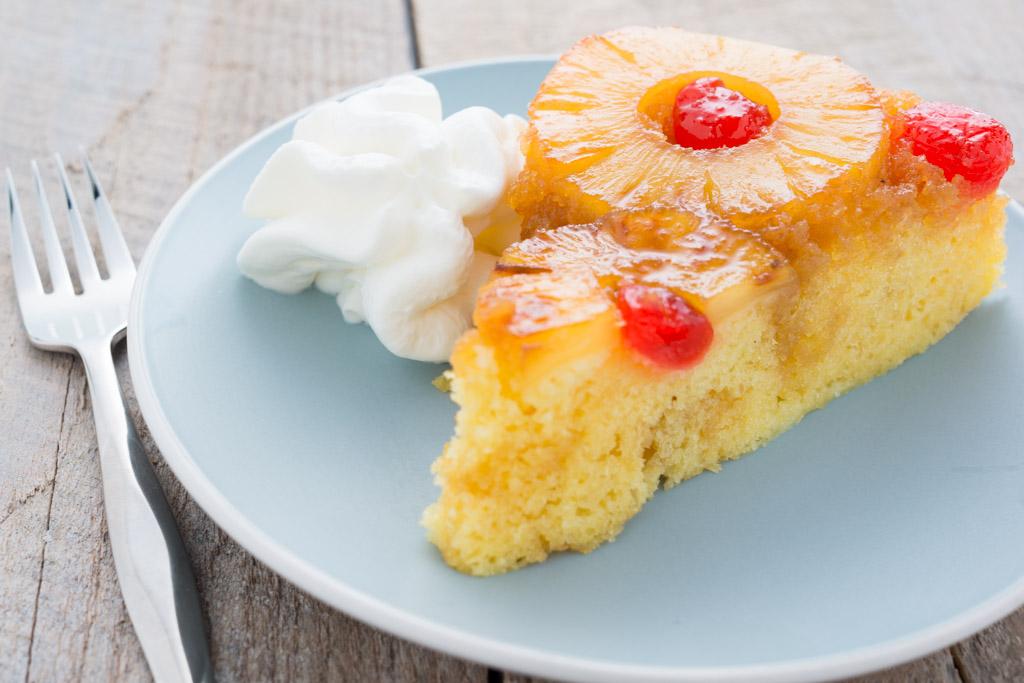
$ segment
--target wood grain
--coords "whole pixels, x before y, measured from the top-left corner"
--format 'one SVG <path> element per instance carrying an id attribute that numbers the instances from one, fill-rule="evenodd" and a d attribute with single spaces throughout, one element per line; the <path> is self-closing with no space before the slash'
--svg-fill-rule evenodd
<path id="1" fill-rule="evenodd" d="M 72 0 L 3 0 L 0 4 L 0 165 L 12 165 L 23 190 L 27 187 L 27 160 L 57 150 L 70 155 L 79 143 L 89 148 L 137 258 L 170 205 L 199 173 L 252 133 L 283 115 L 350 86 L 413 66 L 412 23 L 419 53 L 425 65 L 500 54 L 560 51 L 583 34 L 633 23 L 667 23 L 842 55 L 883 85 L 914 88 L 929 97 L 966 102 L 999 116 L 1024 140 L 1024 49 L 1004 27 L 1022 25 L 1024 6 L 1011 0 L 993 1 L 967 13 L 962 2 L 840 2 L 727 0 L 705 5 L 667 0 L 600 0 L 554 3 L 547 0 L 500 0 L 485 5 L 469 0 L 414 0 L 414 23 L 403 1 L 131 0 L 85 3 Z M 0 239 L 0 681 L 146 680 L 149 675 L 122 605 L 106 540 L 91 412 L 80 365 L 69 357 L 39 352 L 29 346 L 21 329 L 10 281 L 6 239 Z M 142 434 L 186 539 L 207 608 L 215 667 L 220 680 L 485 681 L 488 671 L 392 638 L 329 609 L 285 583 L 222 533 L 174 482 L 144 429 Z M 1024 613 L 1019 613 L 949 650 L 858 681 L 1024 681 Z M 1005 183 L 1016 196 L 1024 196 L 1024 174 L 1018 167 Z M 509 673 L 507 681 L 531 680 Z"/>
<path id="2" fill-rule="evenodd" d="M 55 150 L 71 155 L 79 143 L 88 146 L 137 258 L 170 205 L 198 174 L 252 133 L 288 113 L 353 85 L 411 68 L 411 52 L 403 3 L 207 2 L 200 0 L 158 0 L 108 3 L 34 2 L 0 2 L 0 164 L 12 166 L 27 200 L 28 160 Z M 19 325 L 10 277 L 6 236 L 0 242 L 0 488 L 0 681 L 146 680 L 148 672 L 122 604 L 106 540 L 95 439 L 83 374 L 76 360 L 31 349 Z M 482 681 L 487 671 L 384 635 L 322 605 L 281 580 L 218 530 L 174 481 L 144 434 L 191 554 L 209 618 L 214 665 L 220 681 L 309 680 Z"/>
<path id="3" fill-rule="evenodd" d="M 1024 25 L 1024 3 L 1013 0 L 997 0 L 975 3 L 969 12 L 961 2 L 917 0 L 850 2 L 720 0 L 714 3 L 679 2 L 675 0 L 597 0 L 558 2 L 547 0 L 505 0 L 488 4 L 485 12 L 472 0 L 414 0 L 419 53 L 425 66 L 497 55 L 559 53 L 582 36 L 628 25 L 679 25 L 695 31 L 722 34 L 828 54 L 838 54 L 883 87 L 912 89 L 931 99 L 961 102 L 991 113 L 1004 122 L 1018 141 L 1024 139 L 1024 47 L 1014 31 L 1001 28 Z M 855 680 L 865 683 L 889 681 L 961 681 L 968 682 L 1024 680 L 1024 614 L 1023 610 L 972 639 L 911 664 Z M 1016 197 L 1024 197 L 1024 164 L 1018 164 L 1006 177 L 1003 187 Z M 511 675 L 506 680 L 524 683 L 529 679 Z"/>
<path id="4" fill-rule="evenodd" d="M 1015 613 L 1003 621 L 985 630 L 973 637 L 953 647 L 952 652 L 960 670 L 966 674 L 965 679 L 970 683 L 1016 683 L 1024 680 L 1024 609 Z"/>

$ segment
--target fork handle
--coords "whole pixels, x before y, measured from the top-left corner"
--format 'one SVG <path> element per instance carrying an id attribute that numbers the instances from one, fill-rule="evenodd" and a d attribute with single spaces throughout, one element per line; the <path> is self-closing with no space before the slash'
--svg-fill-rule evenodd
<path id="1" fill-rule="evenodd" d="M 106 344 L 79 351 L 86 369 L 98 439 L 109 538 L 120 586 L 129 615 L 155 680 L 159 683 L 214 681 L 198 592 L 188 557 L 169 506 L 127 411 L 115 370 L 111 347 Z"/>

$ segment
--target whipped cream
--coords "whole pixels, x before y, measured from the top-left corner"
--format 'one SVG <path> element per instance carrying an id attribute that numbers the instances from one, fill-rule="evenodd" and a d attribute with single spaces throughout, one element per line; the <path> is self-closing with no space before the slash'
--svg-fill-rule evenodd
<path id="1" fill-rule="evenodd" d="M 500 250 L 519 237 L 519 221 L 506 202 L 506 192 L 523 164 L 518 141 L 527 124 L 519 116 L 501 116 L 485 107 L 470 107 L 443 119 L 439 93 L 431 83 L 408 75 L 340 101 L 320 105 L 296 122 L 292 139 L 276 151 L 254 181 L 243 204 L 246 215 L 269 222 L 250 237 L 237 256 L 240 270 L 260 285 L 283 293 L 296 293 L 312 285 L 336 297 L 346 322 L 367 322 L 384 346 L 395 355 L 422 361 L 446 361 L 456 340 L 470 325 L 476 291 L 489 276 Z"/>

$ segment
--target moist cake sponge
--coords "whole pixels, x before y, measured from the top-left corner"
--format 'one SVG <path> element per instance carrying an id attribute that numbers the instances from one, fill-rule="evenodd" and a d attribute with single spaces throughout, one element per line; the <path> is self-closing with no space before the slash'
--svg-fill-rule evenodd
<path id="1" fill-rule="evenodd" d="M 866 252 L 852 252 L 802 283 L 796 292 L 779 289 L 718 324 L 715 343 L 698 366 L 684 372 L 663 373 L 637 362 L 631 351 L 617 342 L 571 358 L 545 359 L 543 346 L 533 351 L 539 358 L 518 358 L 478 329 L 467 334 L 453 354 L 452 398 L 460 405 L 454 437 L 433 467 L 443 493 L 423 516 L 429 535 L 451 566 L 471 574 L 490 575 L 540 561 L 559 550 L 589 551 L 616 536 L 660 486 L 667 488 L 757 448 L 839 394 L 890 369 L 944 337 L 991 289 L 998 279 L 1003 255 L 1003 199 L 994 196 L 957 214 L 905 216 L 885 233 L 885 242 Z M 585 322 L 562 331 L 601 337 Z M 608 338 L 618 337 L 616 329 L 605 330 Z M 530 346 L 529 335 L 515 341 Z"/>

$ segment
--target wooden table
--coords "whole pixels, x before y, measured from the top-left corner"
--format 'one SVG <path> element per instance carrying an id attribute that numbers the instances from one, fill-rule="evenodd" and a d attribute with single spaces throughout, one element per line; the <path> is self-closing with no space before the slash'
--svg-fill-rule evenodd
<path id="1" fill-rule="evenodd" d="M 267 0 L 129 0 L 102 2 L 66 0 L 0 0 L 0 165 L 11 165 L 25 186 L 28 159 L 56 150 L 71 156 L 79 143 L 91 150 L 137 258 L 170 205 L 204 169 L 255 131 L 293 111 L 356 84 L 421 66 L 495 55 L 559 52 L 580 36 L 628 24 L 672 24 L 842 56 L 883 86 L 914 88 L 928 98 L 966 102 L 1004 120 L 1024 149 L 1024 4 L 1017 0 L 969 3 L 916 0 L 834 2 L 729 0 L 714 3 L 626 0 L 475 2 L 471 0 L 281 1 Z M 105 533 L 96 446 L 81 364 L 71 358 L 31 349 L 18 321 L 5 234 L 0 242 L 0 681 L 145 680 L 149 674 L 121 601 Z M 214 663 L 220 680 L 520 681 L 525 679 L 447 657 L 381 633 L 330 609 L 281 580 L 220 531 L 176 483 L 147 436 L 148 448 L 186 538 L 208 614 Z M 861 679 L 871 681 L 1024 681 L 1024 610 L 972 638 L 913 663 Z M 1004 183 L 1012 194 L 1024 198 L 1024 172 L 1018 167 Z"/>

